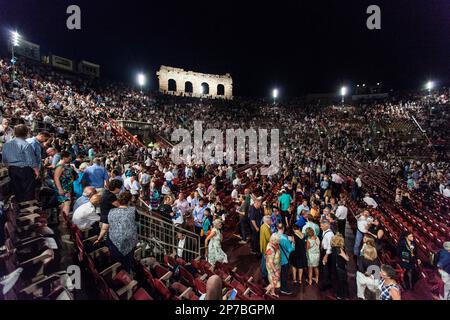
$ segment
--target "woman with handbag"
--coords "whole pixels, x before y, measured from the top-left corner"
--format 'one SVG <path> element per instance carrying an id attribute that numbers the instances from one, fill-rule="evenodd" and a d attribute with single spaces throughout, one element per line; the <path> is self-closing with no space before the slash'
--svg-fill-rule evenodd
<path id="1" fill-rule="evenodd" d="M 400 267 L 405 270 L 404 285 L 407 290 L 413 289 L 417 273 L 418 266 L 422 263 L 417 256 L 417 246 L 415 241 L 412 232 L 405 232 L 402 237 L 399 243 L 398 248 L 398 255 L 400 259 Z"/>

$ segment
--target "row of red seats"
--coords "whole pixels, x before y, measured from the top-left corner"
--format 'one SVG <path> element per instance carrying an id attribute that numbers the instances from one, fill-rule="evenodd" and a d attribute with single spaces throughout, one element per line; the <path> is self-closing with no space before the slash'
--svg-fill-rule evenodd
<path id="1" fill-rule="evenodd" d="M 30 299 L 59 300 L 73 300 L 74 297 L 68 284 L 68 276 L 66 271 L 59 271 L 59 250 L 54 233 L 46 224 L 45 214 L 38 205 L 37 200 L 29 201 L 17 204 L 10 200 L 4 208 L 6 222 L 4 227 L 6 239 L 4 251 L 0 253 L 0 264 L 4 273 L 9 274 L 22 270 L 16 284 L 1 298 L 5 300 Z"/>

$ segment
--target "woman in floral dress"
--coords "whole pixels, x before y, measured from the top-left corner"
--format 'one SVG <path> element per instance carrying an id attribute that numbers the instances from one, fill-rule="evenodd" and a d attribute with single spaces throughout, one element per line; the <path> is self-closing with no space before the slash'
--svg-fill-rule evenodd
<path id="1" fill-rule="evenodd" d="M 53 178 L 50 182 L 50 184 L 54 190 L 59 194 L 57 198 L 60 205 L 60 209 L 63 214 L 68 217 L 70 210 L 71 200 L 73 188 L 74 174 L 74 169 L 70 166 L 71 158 L 70 152 L 65 151 L 61 151 L 61 159 L 56 166 L 54 170 Z"/>
<path id="2" fill-rule="evenodd" d="M 269 284 L 266 290 L 273 296 L 278 297 L 274 290 L 280 288 L 281 259 L 280 250 L 279 248 L 280 238 L 278 234 L 274 232 L 271 237 L 269 242 L 267 246 L 265 257 L 266 257 L 266 266 L 268 274 Z"/>
<path id="3" fill-rule="evenodd" d="M 205 247 L 207 248 L 205 254 L 209 263 L 214 267 L 216 262 L 224 263 L 228 263 L 227 255 L 222 249 L 221 245 L 222 237 L 221 231 L 222 225 L 222 219 L 216 219 L 213 223 L 213 228 L 208 236 L 205 241 Z"/>

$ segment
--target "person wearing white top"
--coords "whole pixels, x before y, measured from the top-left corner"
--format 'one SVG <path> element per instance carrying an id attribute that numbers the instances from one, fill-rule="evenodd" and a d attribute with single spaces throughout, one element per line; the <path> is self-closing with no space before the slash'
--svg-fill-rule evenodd
<path id="1" fill-rule="evenodd" d="M 369 227 L 370 221 L 369 216 L 370 218 L 370 214 L 368 210 L 364 210 L 361 214 L 356 217 L 357 221 L 357 229 L 353 251 L 354 251 L 354 255 L 357 256 L 360 254 L 360 249 L 361 243 L 365 234 L 367 233 Z"/>
<path id="2" fill-rule="evenodd" d="M 363 200 L 368 206 L 373 208 L 377 208 L 378 205 L 376 201 L 371 197 L 370 196 L 369 194 L 366 194 L 364 198 L 363 199 Z"/>
<path id="3" fill-rule="evenodd" d="M 449 198 L 450 196 L 450 186 L 447 185 L 445 189 L 444 189 L 442 194 L 443 194 L 444 197 Z"/>
<path id="4" fill-rule="evenodd" d="M 174 178 L 174 176 L 172 172 L 171 171 L 167 171 L 164 176 L 166 181 L 171 182 Z"/>
<path id="5" fill-rule="evenodd" d="M 235 187 L 232 192 L 231 195 L 232 200 L 235 202 L 239 202 L 239 196 L 238 189 L 239 188 Z"/>
<path id="6" fill-rule="evenodd" d="M 346 223 L 348 212 L 348 208 L 346 207 L 344 202 L 339 201 L 338 206 L 335 213 L 337 219 L 338 227 L 338 232 L 345 238 Z"/>
<path id="7" fill-rule="evenodd" d="M 176 206 L 178 210 L 180 210 L 183 215 L 186 215 L 188 211 L 189 207 L 189 204 L 187 200 L 185 199 L 184 194 L 183 192 L 180 192 L 178 196 L 178 199 L 174 201 L 174 206 Z"/>
<path id="8" fill-rule="evenodd" d="M 233 181 L 232 183 L 233 187 L 237 186 L 240 187 L 241 185 L 241 181 L 237 176 Z"/>
<path id="9" fill-rule="evenodd" d="M 331 241 L 334 236 L 333 232 L 330 228 L 330 224 L 328 220 L 322 220 L 320 227 L 322 229 L 323 235 L 321 246 L 324 253 L 324 258 L 323 256 L 322 262 L 324 266 L 323 270 L 324 270 L 323 275 L 324 283 L 324 287 L 329 285 L 330 284 L 331 284 L 329 260 L 328 258 L 332 251 Z"/>
<path id="10" fill-rule="evenodd" d="M 100 205 L 101 199 L 101 194 L 94 194 L 89 200 L 88 202 L 78 207 L 73 214 L 72 219 L 72 223 L 74 224 L 81 230 L 91 227 L 92 225 L 100 220 L 100 216 L 96 213 L 96 207 Z"/>

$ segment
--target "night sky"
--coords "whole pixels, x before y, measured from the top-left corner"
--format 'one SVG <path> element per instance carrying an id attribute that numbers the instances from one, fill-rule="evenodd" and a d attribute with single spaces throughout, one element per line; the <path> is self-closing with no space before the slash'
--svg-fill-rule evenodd
<path id="1" fill-rule="evenodd" d="M 336 0 L 256 1 L 250 0 L 230 1 L 169 1 L 138 0 L 117 1 L 95 0 L 84 1 L 76 0 L 0 0 L 0 51 L 5 55 L 8 30 L 16 29 L 28 40 L 41 45 L 41 54 L 52 53 L 77 60 L 83 59 L 100 64 L 102 76 L 132 84 L 137 72 L 143 71 L 149 74 L 151 90 L 157 87 L 155 72 L 161 64 L 208 73 L 231 73 L 234 81 L 234 94 L 241 96 L 267 96 L 275 85 L 284 96 L 296 96 L 313 92 L 334 92 L 341 84 L 371 83 L 382 82 L 390 88 L 418 88 L 430 78 L 442 85 L 450 83 L 450 0 Z M 66 29 L 66 7 L 74 3 L 81 7 L 82 29 L 77 32 Z M 381 30 L 370 31 L 366 27 L 366 8 L 373 3 L 381 7 Z"/>

